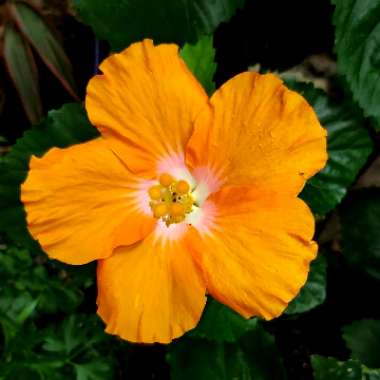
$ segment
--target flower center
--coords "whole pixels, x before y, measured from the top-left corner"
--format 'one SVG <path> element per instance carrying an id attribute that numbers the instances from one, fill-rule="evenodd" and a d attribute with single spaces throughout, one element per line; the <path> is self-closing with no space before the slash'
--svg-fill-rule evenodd
<path id="1" fill-rule="evenodd" d="M 177 180 L 167 173 L 162 173 L 159 178 L 158 184 L 150 187 L 148 191 L 150 198 L 150 202 L 149 204 L 155 218 L 163 220 L 167 226 L 174 223 L 179 223 L 184 221 L 187 214 L 191 213 L 194 205 L 194 200 L 191 194 L 191 188 L 188 182 L 184 180 Z"/>

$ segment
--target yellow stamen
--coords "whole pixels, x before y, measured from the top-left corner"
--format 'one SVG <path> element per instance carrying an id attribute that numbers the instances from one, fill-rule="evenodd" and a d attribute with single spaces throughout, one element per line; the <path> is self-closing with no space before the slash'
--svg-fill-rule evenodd
<path id="1" fill-rule="evenodd" d="M 149 188 L 148 192 L 151 199 L 154 200 L 159 200 L 161 197 L 161 187 L 160 185 L 156 185 Z"/>
<path id="2" fill-rule="evenodd" d="M 183 180 L 181 180 L 177 182 L 176 189 L 177 193 L 181 195 L 184 194 L 188 193 L 190 189 L 189 183 Z"/>
<path id="3" fill-rule="evenodd" d="M 159 218 L 163 217 L 168 213 L 169 209 L 166 203 L 160 203 L 152 206 L 154 217 Z"/>
<path id="4" fill-rule="evenodd" d="M 164 173 L 160 175 L 159 180 L 160 184 L 165 187 L 169 187 L 172 183 L 173 182 L 173 178 L 170 174 L 166 173 Z"/>
<path id="5" fill-rule="evenodd" d="M 155 218 L 160 219 L 169 227 L 172 223 L 180 223 L 186 220 L 186 215 L 192 212 L 194 200 L 191 194 L 191 188 L 188 182 L 184 180 L 177 180 L 167 173 L 162 173 L 159 178 L 159 183 L 149 188 L 148 193 L 151 199 L 149 204 Z"/>

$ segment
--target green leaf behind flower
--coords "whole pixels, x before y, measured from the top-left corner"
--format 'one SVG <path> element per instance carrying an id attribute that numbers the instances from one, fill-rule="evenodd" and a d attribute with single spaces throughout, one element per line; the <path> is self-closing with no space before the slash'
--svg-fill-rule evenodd
<path id="1" fill-rule="evenodd" d="M 30 158 L 32 155 L 41 156 L 52 147 L 59 147 L 63 148 L 74 144 L 89 140 L 99 135 L 98 132 L 89 122 L 85 112 L 81 104 L 77 103 L 63 105 L 62 109 L 50 111 L 47 117 L 38 125 L 34 126 L 31 130 L 26 132 L 22 138 L 13 146 L 11 152 L 0 159 L 0 232 L 5 232 L 13 241 L 35 248 L 36 246 L 30 238 L 26 228 L 25 213 L 20 200 L 20 186 L 27 176 Z"/>
<path id="2" fill-rule="evenodd" d="M 336 5 L 333 21 L 336 27 L 335 44 L 338 60 L 338 68 L 340 73 L 344 74 L 353 94 L 354 99 L 356 99 L 367 115 L 380 120 L 380 6 L 380 0 L 332 0 L 332 3 Z"/>
<path id="3" fill-rule="evenodd" d="M 181 45 L 186 42 L 195 43 L 199 37 L 205 34 L 211 34 L 220 23 L 227 20 L 235 13 L 236 9 L 243 6 L 245 0 L 168 0 L 164 1 L 150 0 L 74 0 L 74 5 L 83 21 L 92 27 L 98 38 L 107 40 L 114 51 L 122 50 L 132 43 L 147 38 L 153 39 L 155 43 L 174 42 Z"/>
<path id="4" fill-rule="evenodd" d="M 306 283 L 301 290 L 299 294 L 289 305 L 285 312 L 287 314 L 294 314 L 306 312 L 323 303 L 326 297 L 326 272 L 327 264 L 326 259 L 323 254 L 319 254 L 316 260 L 311 263 L 308 279 Z"/>
<path id="5" fill-rule="evenodd" d="M 213 46 L 213 40 L 212 36 L 205 36 L 200 38 L 196 44 L 185 44 L 183 48 L 179 51 L 181 55 L 188 67 L 203 86 L 208 94 L 211 95 L 215 90 L 215 84 L 213 80 L 217 65 L 214 61 L 215 57 L 215 50 Z"/>
<path id="6" fill-rule="evenodd" d="M 332 210 L 338 205 L 346 194 L 348 189 L 354 181 L 360 170 L 366 162 L 372 150 L 372 143 L 368 132 L 364 127 L 364 120 L 360 111 L 352 104 L 347 103 L 343 104 L 338 104 L 333 101 L 321 90 L 316 89 L 311 85 L 303 83 L 297 83 L 291 82 L 290 86 L 305 97 L 313 107 L 322 125 L 327 129 L 328 135 L 328 153 L 329 157 L 326 167 L 306 184 L 301 196 L 309 205 L 315 214 L 323 215 Z"/>
<path id="7" fill-rule="evenodd" d="M 380 189 L 363 189 L 355 194 L 340 212 L 342 227 L 342 237 L 343 255 L 352 265 L 365 271 L 372 276 L 380 280 Z"/>
<path id="8" fill-rule="evenodd" d="M 202 338 L 217 342 L 234 342 L 236 341 L 249 331 L 257 328 L 257 321 L 253 319 L 247 320 L 226 306 L 219 303 L 213 299 L 209 298 L 207 305 L 199 323 L 195 329 L 189 332 L 189 337 Z"/>
<path id="9" fill-rule="evenodd" d="M 274 338 L 267 332 L 263 328 L 261 322 L 256 319 L 252 321 L 252 329 L 241 337 L 236 343 L 222 343 L 215 341 L 200 339 L 184 338 L 172 344 L 169 348 L 168 360 L 171 367 L 171 378 L 174 380 L 191 380 L 195 379 L 200 380 L 229 380 L 233 379 L 252 380 L 281 380 L 285 379 L 285 374 L 282 362 L 275 345 Z"/>

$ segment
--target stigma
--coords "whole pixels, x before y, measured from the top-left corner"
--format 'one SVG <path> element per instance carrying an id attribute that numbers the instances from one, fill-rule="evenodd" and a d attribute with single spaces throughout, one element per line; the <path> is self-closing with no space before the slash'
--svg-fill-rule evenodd
<path id="1" fill-rule="evenodd" d="M 154 185 L 148 189 L 150 200 L 149 204 L 154 217 L 157 219 L 163 220 L 167 226 L 168 226 L 174 223 L 180 223 L 184 221 L 187 214 L 193 212 L 194 200 L 191 194 L 192 189 L 187 181 L 181 179 L 177 180 L 167 173 L 160 174 L 157 185 Z"/>

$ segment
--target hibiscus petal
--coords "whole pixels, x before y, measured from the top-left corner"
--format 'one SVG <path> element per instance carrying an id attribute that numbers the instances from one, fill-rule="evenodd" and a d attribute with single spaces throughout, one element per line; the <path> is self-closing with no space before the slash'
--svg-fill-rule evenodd
<path id="1" fill-rule="evenodd" d="M 326 146 L 326 131 L 321 127 L 313 110 L 302 96 L 286 88 L 278 78 L 271 74 L 264 75 L 248 72 L 239 75 L 225 83 L 211 98 L 212 112 L 206 108 L 197 119 L 193 135 L 187 147 L 187 162 L 197 177 L 197 172 L 202 173 L 203 178 L 199 179 L 205 181 L 204 169 L 211 170 L 211 176 L 219 177 L 219 185 L 250 185 L 267 191 L 271 190 L 295 195 L 299 193 L 307 180 L 324 166 L 327 159 Z"/>
<path id="2" fill-rule="evenodd" d="M 87 88 L 86 107 L 91 123 L 96 126 L 125 163 L 134 172 L 155 175 L 158 160 L 173 155 L 183 155 L 185 146 L 192 132 L 194 120 L 202 108 L 207 105 L 208 97 L 203 89 L 188 69 L 178 54 L 178 46 L 171 44 L 165 44 L 154 46 L 150 39 L 145 41 L 133 44 L 121 53 L 112 55 L 101 64 L 100 69 L 104 73 L 91 79 Z"/>
<path id="3" fill-rule="evenodd" d="M 96 259 L 108 257 L 116 246 L 133 243 L 144 238 L 154 227 L 155 221 L 151 215 L 148 204 L 148 195 L 144 203 L 144 195 L 149 184 L 143 182 L 130 173 L 120 160 L 108 147 L 102 138 L 63 149 L 53 148 L 41 158 L 32 157 L 28 176 L 21 188 L 21 198 L 27 213 L 28 228 L 34 238 L 39 241 L 43 249 L 52 258 L 71 264 L 83 264 Z"/>
<path id="4" fill-rule="evenodd" d="M 106 332 L 117 335 L 128 341 L 146 343 L 167 343 L 196 326 L 204 308 L 206 300 L 204 283 L 191 255 L 184 245 L 181 236 L 184 225 L 171 225 L 168 229 L 164 224 L 160 229 L 170 231 L 179 231 L 179 236 L 173 236 L 169 240 L 157 235 L 157 231 L 148 236 L 145 240 L 133 246 L 118 248 L 112 257 L 99 261 L 98 268 L 98 313 L 107 325 Z"/>
<path id="5" fill-rule="evenodd" d="M 274 194 L 263 197 L 254 190 L 248 188 L 232 187 L 222 190 L 210 196 L 205 205 L 214 212 L 213 221 L 208 220 L 208 229 L 199 232 L 194 227 L 188 238 L 192 248 L 192 252 L 198 263 L 203 269 L 208 292 L 219 301 L 227 305 L 245 317 L 260 316 L 269 319 L 278 316 L 298 293 L 306 280 L 310 261 L 316 257 L 317 244 L 311 240 L 314 232 L 314 219 L 306 204 L 300 199 Z"/>

